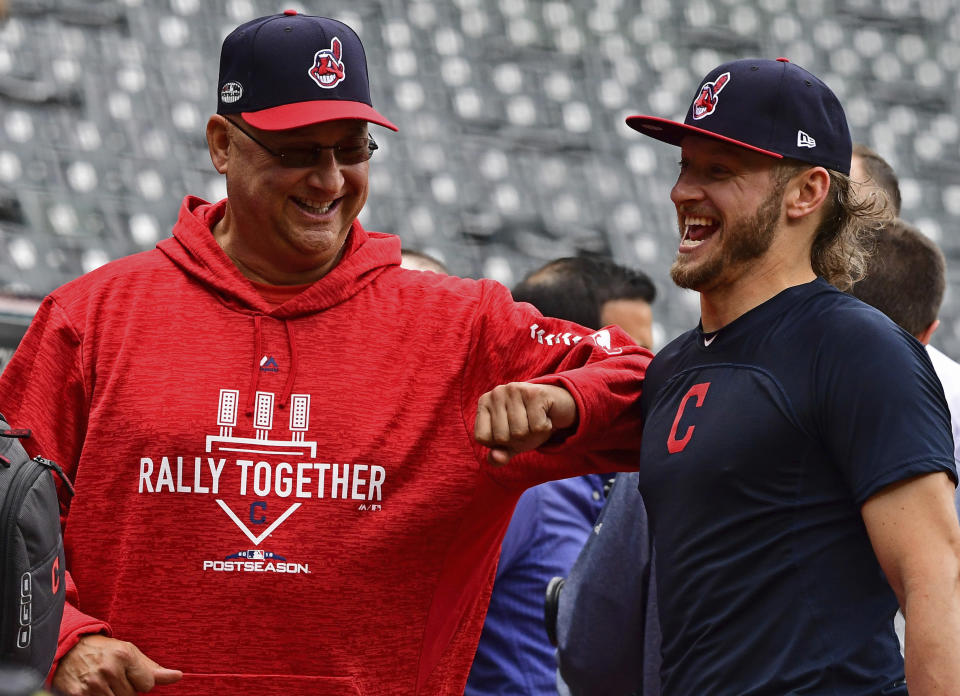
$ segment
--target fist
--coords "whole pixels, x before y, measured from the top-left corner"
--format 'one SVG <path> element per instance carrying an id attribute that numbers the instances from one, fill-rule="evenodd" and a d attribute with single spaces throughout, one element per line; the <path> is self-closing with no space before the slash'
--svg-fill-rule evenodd
<path id="1" fill-rule="evenodd" d="M 475 439 L 481 444 L 491 448 L 488 460 L 493 464 L 505 464 L 516 454 L 534 449 L 545 443 L 556 431 L 572 427 L 577 421 L 577 407 L 572 395 L 565 389 L 557 386 L 524 382 L 514 382 L 497 387 L 480 397 L 475 425 Z"/>

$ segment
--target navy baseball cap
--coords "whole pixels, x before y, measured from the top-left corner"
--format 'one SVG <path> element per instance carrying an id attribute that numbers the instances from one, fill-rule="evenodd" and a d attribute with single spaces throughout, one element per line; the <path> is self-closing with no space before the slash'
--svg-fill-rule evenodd
<path id="1" fill-rule="evenodd" d="M 784 58 L 774 60 L 746 59 L 729 62 L 717 67 L 704 78 L 690 106 L 683 123 L 646 115 L 629 116 L 625 122 L 632 128 L 653 138 L 676 145 L 687 135 L 699 135 L 727 142 L 777 158 L 788 157 L 849 175 L 852 144 L 846 117 L 840 102 L 827 85 L 814 75 Z"/>
<path id="2" fill-rule="evenodd" d="M 240 114 L 246 123 L 264 130 L 285 130 L 338 119 L 360 119 L 397 131 L 397 127 L 373 108 L 370 96 L 365 52 L 358 36 L 350 27 L 333 19 L 298 14 L 294 9 L 282 13 L 255 19 L 240 26 L 228 35 L 222 45 L 218 86 L 218 114 Z"/>

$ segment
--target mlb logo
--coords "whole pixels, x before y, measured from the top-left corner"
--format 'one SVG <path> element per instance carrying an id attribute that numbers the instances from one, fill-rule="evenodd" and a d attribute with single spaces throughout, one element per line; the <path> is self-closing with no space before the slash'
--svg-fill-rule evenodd
<path id="1" fill-rule="evenodd" d="M 252 550 L 248 552 L 248 558 L 255 560 L 261 560 L 265 559 L 265 555 L 264 551 L 260 550 Z"/>
<path id="2" fill-rule="evenodd" d="M 243 89 L 241 84 L 237 82 L 227 82 L 221 89 L 220 97 L 222 102 L 227 104 L 234 103 L 241 99 L 243 94 Z"/>

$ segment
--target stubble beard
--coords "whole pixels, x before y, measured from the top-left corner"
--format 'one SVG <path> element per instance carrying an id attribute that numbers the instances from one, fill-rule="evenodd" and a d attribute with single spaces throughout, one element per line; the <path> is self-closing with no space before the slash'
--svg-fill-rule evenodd
<path id="1" fill-rule="evenodd" d="M 779 218 L 783 196 L 783 188 L 774 190 L 760 205 L 755 213 L 747 219 L 733 223 L 722 230 L 723 237 L 720 241 L 720 249 L 698 264 L 689 262 L 684 254 L 679 254 L 670 269 L 670 276 L 678 287 L 699 291 L 715 283 L 726 270 L 739 265 L 741 266 L 764 255 L 770 247 L 774 239 Z"/>

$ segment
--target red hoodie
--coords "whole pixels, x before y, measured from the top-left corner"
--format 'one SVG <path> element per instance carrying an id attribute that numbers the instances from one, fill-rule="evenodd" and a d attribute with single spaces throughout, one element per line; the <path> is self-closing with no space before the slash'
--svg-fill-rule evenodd
<path id="1" fill-rule="evenodd" d="M 615 327 L 598 333 L 542 316 L 527 304 L 515 304 L 502 285 L 401 269 L 398 237 L 365 231 L 355 222 L 343 258 L 329 274 L 273 310 L 223 253 L 209 230 L 225 209 L 188 196 L 172 236 L 153 250 L 113 262 L 57 290 L 47 298 L 0 381 L 0 408 L 14 425 L 33 429 L 30 448 L 63 464 L 77 491 L 64 523 L 69 589 L 57 660 L 85 633 L 103 631 L 133 643 L 163 666 L 184 670 L 184 679 L 155 693 L 200 696 L 247 694 L 461 694 L 476 649 L 502 538 L 516 500 L 525 488 L 548 479 L 633 467 L 640 436 L 638 398 L 649 355 Z M 497 384 L 541 377 L 572 392 L 579 409 L 578 430 L 552 452 L 522 454 L 503 467 L 490 467 L 472 436 L 477 398 Z"/>

